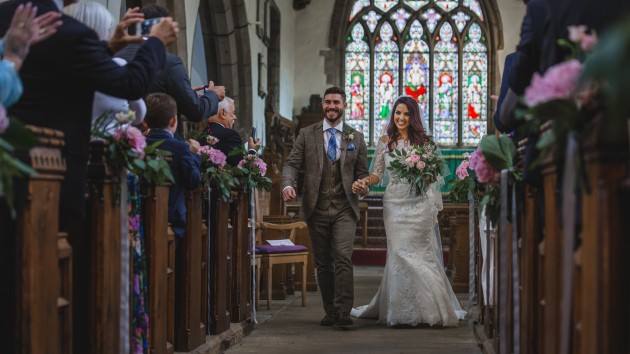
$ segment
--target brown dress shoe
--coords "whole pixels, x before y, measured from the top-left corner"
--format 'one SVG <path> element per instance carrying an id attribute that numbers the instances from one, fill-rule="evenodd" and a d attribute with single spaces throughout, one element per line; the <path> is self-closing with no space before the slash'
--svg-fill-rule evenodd
<path id="1" fill-rule="evenodd" d="M 337 313 L 333 312 L 327 312 L 324 318 L 321 320 L 320 325 L 323 326 L 330 326 L 334 325 L 337 321 L 338 317 Z"/>
<path id="2" fill-rule="evenodd" d="M 350 316 L 349 313 L 339 313 L 339 314 L 338 318 L 335 324 L 335 326 L 349 326 L 353 325 L 353 321 Z"/>

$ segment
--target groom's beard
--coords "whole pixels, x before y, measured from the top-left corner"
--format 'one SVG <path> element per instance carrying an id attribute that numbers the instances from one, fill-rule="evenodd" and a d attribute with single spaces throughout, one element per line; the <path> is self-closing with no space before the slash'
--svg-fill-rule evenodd
<path id="1" fill-rule="evenodd" d="M 342 118 L 344 114 L 344 110 L 343 109 L 339 110 L 335 109 L 327 109 L 325 112 L 325 119 L 330 123 L 328 124 L 335 125 Z"/>

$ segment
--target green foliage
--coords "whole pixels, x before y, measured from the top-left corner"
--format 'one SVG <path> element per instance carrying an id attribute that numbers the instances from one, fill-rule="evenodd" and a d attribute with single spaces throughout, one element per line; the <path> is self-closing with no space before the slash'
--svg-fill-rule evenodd
<path id="1" fill-rule="evenodd" d="M 20 121 L 14 118 L 9 118 L 9 125 L 4 133 L 0 137 L 0 198 L 5 200 L 11 213 L 12 218 L 16 218 L 16 212 L 14 206 L 14 190 L 13 185 L 14 179 L 21 178 L 26 175 L 33 176 L 37 172 L 14 156 L 15 152 L 24 152 L 37 145 L 37 138 L 29 131 L 25 127 Z"/>
<path id="2" fill-rule="evenodd" d="M 450 201 L 454 203 L 467 203 L 469 199 L 470 194 L 472 193 L 475 203 L 479 202 L 478 186 L 475 180 L 474 175 L 469 175 L 463 179 L 455 178 L 454 182 L 451 183 L 451 188 L 448 195 Z"/>
<path id="3" fill-rule="evenodd" d="M 597 83 L 600 91 L 599 98 L 604 105 L 604 109 L 607 120 L 603 126 L 604 132 L 603 137 L 610 143 L 625 141 L 627 132 L 627 120 L 630 115 L 630 106 L 628 102 L 628 92 L 630 92 L 630 47 L 630 22 L 627 18 L 616 26 L 608 30 L 604 36 L 600 38 L 593 52 L 584 63 L 584 69 L 581 81 L 586 83 L 591 82 Z"/>
<path id="4" fill-rule="evenodd" d="M 504 135 L 500 136 L 490 135 L 486 135 L 480 141 L 479 146 L 482 151 L 484 156 L 490 165 L 498 171 L 511 168 L 514 166 L 514 161 L 517 152 L 513 142 L 509 137 Z"/>
<path id="5" fill-rule="evenodd" d="M 163 142 L 162 140 L 144 148 L 145 156 L 144 161 L 139 159 L 135 160 L 134 163 L 142 173 L 142 178 L 150 184 L 161 185 L 168 183 L 174 183 L 175 181 L 171 170 L 166 158 L 173 154 L 169 151 L 157 149 Z"/>
<path id="6" fill-rule="evenodd" d="M 222 167 L 216 166 L 207 160 L 201 165 L 204 166 L 202 178 L 204 184 L 208 183 L 214 187 L 219 189 L 221 196 L 224 201 L 228 201 L 230 198 L 231 190 L 238 185 L 239 181 L 237 177 L 240 174 L 238 170 L 227 164 Z"/>

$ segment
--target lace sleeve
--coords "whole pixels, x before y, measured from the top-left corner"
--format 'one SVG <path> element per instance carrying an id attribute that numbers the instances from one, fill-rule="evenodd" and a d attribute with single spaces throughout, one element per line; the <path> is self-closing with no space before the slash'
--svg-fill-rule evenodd
<path id="1" fill-rule="evenodd" d="M 387 139 L 380 138 L 378 142 L 376 151 L 374 155 L 372 165 L 370 170 L 372 175 L 373 174 L 379 178 L 379 182 L 383 181 L 383 177 L 385 172 L 385 154 L 387 151 Z"/>

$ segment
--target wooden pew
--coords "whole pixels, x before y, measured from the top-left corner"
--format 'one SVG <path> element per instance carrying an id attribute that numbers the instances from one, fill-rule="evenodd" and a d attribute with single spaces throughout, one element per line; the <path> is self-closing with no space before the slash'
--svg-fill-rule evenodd
<path id="1" fill-rule="evenodd" d="M 628 177 L 628 147 L 627 142 L 612 144 L 607 141 L 602 125 L 606 123 L 599 117 L 590 133 L 583 141 L 585 153 L 585 166 L 591 190 L 590 194 L 583 194 L 582 205 L 582 220 L 581 247 L 578 252 L 580 270 L 578 274 L 580 278 L 576 283 L 575 293 L 580 295 L 576 316 L 580 321 L 574 325 L 578 331 L 578 339 L 575 343 L 574 353 L 626 353 L 630 350 L 627 337 L 630 325 L 628 316 L 630 304 L 630 275 L 627 271 L 628 257 L 630 250 L 629 229 L 624 227 L 624 221 L 627 225 L 628 211 L 621 208 L 628 203 L 623 200 L 623 186 Z"/>
<path id="2" fill-rule="evenodd" d="M 75 293 L 77 305 L 74 309 L 75 313 L 88 313 L 87 322 L 75 323 L 74 343 L 80 346 L 77 350 L 96 354 L 117 353 L 119 349 L 120 304 L 121 284 L 120 280 L 121 260 L 121 212 L 119 200 L 119 176 L 115 176 L 107 163 L 107 145 L 101 141 L 95 141 L 90 144 L 90 161 L 88 171 L 87 211 L 88 226 L 85 233 L 70 240 L 75 248 L 75 282 L 81 285 Z M 75 316 L 75 321 L 86 318 Z M 78 297 L 82 297 L 80 304 Z"/>
<path id="3" fill-rule="evenodd" d="M 201 215 L 202 209 L 202 189 L 198 189 L 186 192 L 186 230 L 176 249 L 175 280 L 176 284 L 175 305 L 175 330 L 176 334 L 175 347 L 176 351 L 191 351 L 205 342 L 206 328 L 206 319 L 205 306 L 207 291 L 204 285 L 206 280 L 205 265 L 207 254 L 207 249 L 204 245 L 207 239 L 207 234 L 203 228 Z"/>
<path id="4" fill-rule="evenodd" d="M 211 252 L 210 257 L 211 287 L 211 313 L 210 334 L 219 334 L 229 329 L 231 316 L 230 296 L 232 279 L 232 246 L 231 234 L 229 231 L 229 204 L 221 199 L 220 191 L 213 187 L 210 196 L 210 220 L 209 224 L 211 237 L 210 242 L 210 248 Z"/>
<path id="5" fill-rule="evenodd" d="M 169 274 L 172 274 L 172 268 L 169 268 L 169 249 L 168 204 L 169 186 L 144 186 L 143 191 L 143 216 L 149 292 L 150 346 L 150 351 L 155 354 L 174 353 L 173 332 L 169 332 L 169 328 L 173 328 L 172 324 L 169 327 L 169 319 L 172 323 L 172 317 L 168 315 L 173 312 L 174 301 L 169 295 Z M 175 237 L 171 229 L 170 238 Z"/>
<path id="6" fill-rule="evenodd" d="M 67 168 L 60 149 L 64 144 L 62 132 L 50 129 L 30 126 L 28 128 L 39 138 L 39 144 L 30 150 L 27 160 L 38 175 L 17 182 L 14 189 L 19 199 L 22 192 L 26 193 L 25 203 L 19 203 L 15 206 L 19 208 L 17 220 L 11 220 L 8 214 L 2 219 L 3 249 L 3 265 L 8 265 L 3 271 L 8 282 L 3 282 L 4 291 L 2 309 L 3 315 L 10 327 L 2 329 L 9 338 L 3 345 L 3 352 L 26 354 L 44 353 L 49 354 L 72 353 L 72 255 L 73 251 L 67 241 L 67 234 L 59 232 L 59 211 L 60 183 Z"/>
<path id="7" fill-rule="evenodd" d="M 251 195 L 240 186 L 233 192 L 233 196 L 230 206 L 230 224 L 232 225 L 233 257 L 231 264 L 232 268 L 231 297 L 231 321 L 239 323 L 251 318 L 252 309 L 252 283 L 251 250 L 252 248 L 248 225 L 249 195 Z"/>

